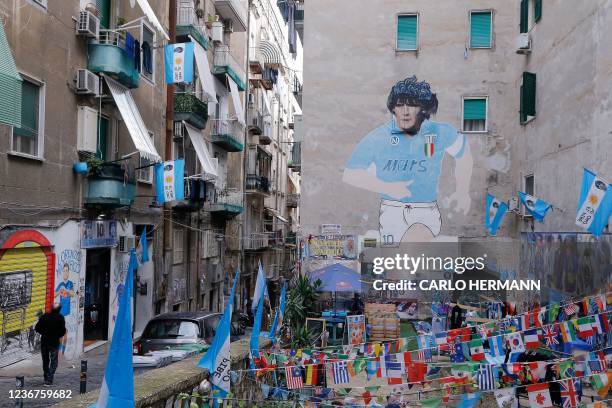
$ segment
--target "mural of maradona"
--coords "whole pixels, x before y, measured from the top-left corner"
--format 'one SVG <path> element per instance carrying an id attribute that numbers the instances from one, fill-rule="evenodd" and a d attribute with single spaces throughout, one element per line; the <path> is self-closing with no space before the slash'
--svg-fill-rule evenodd
<path id="1" fill-rule="evenodd" d="M 407 241 L 428 241 L 438 236 L 441 229 L 438 189 L 443 161 L 447 154 L 454 158 L 455 192 L 445 199 L 445 203 L 455 211 L 467 214 L 471 203 L 469 187 L 473 164 L 471 152 L 465 137 L 450 125 L 433 121 L 429 118 L 437 112 L 438 100 L 427 82 L 417 80 L 415 75 L 396 83 L 391 89 L 387 102 L 387 107 L 392 116 L 390 120 L 368 133 L 356 146 L 344 170 L 343 181 L 348 184 L 380 194 L 379 234 L 381 243 L 387 245 Z"/>

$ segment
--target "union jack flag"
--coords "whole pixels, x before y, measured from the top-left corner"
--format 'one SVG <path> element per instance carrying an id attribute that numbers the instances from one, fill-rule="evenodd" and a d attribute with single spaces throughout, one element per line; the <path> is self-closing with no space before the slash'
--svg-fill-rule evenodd
<path id="1" fill-rule="evenodd" d="M 580 402 L 580 398 L 581 388 L 580 379 L 575 380 L 571 379 L 567 379 L 559 382 L 561 388 L 562 408 L 574 408 L 579 406 Z"/>
<path id="2" fill-rule="evenodd" d="M 549 325 L 543 326 L 543 330 L 542 337 L 544 338 L 546 345 L 550 347 L 554 345 L 558 345 L 559 343 L 557 336 L 558 338 L 558 332 L 555 324 L 551 324 L 553 325 Z"/>
<path id="3" fill-rule="evenodd" d="M 578 312 L 579 309 L 578 308 L 575 303 L 570 303 L 572 304 L 569 304 L 564 307 L 564 311 L 567 316 L 570 316 Z"/>

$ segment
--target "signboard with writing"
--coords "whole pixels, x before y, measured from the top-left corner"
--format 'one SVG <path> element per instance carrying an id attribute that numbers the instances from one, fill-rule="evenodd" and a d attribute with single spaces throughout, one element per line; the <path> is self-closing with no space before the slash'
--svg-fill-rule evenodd
<path id="1" fill-rule="evenodd" d="M 335 235 L 333 236 L 311 236 L 308 241 L 309 249 L 309 256 L 312 258 L 337 259 L 357 259 L 357 252 L 356 237 L 353 235 Z"/>
<path id="2" fill-rule="evenodd" d="M 81 227 L 81 248 L 115 247 L 118 242 L 117 235 L 117 221 L 113 220 L 107 220 L 99 221 L 87 220 L 82 222 Z"/>
<path id="3" fill-rule="evenodd" d="M 337 224 L 321 224 L 320 227 L 320 231 L 321 235 L 341 235 L 341 225 Z"/>

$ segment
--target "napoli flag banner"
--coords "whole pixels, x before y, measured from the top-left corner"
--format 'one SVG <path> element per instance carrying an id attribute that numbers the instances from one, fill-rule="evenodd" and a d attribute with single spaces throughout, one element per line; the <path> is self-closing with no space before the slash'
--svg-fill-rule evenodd
<path id="1" fill-rule="evenodd" d="M 178 159 L 180 160 L 169 161 L 161 163 L 156 163 L 155 168 L 156 198 L 158 204 L 162 204 L 166 202 L 176 201 L 184 199 L 184 159 Z"/>
<path id="2" fill-rule="evenodd" d="M 102 408 L 114 408 L 133 407 L 135 402 L 134 396 L 133 367 L 132 355 L 133 351 L 131 302 L 133 294 L 133 277 L 138 265 L 135 249 L 131 249 L 128 270 L 125 279 L 125 288 L 119 300 L 119 307 L 117 315 L 103 381 L 97 402 L 89 407 Z"/>
<path id="3" fill-rule="evenodd" d="M 519 196 L 521 201 L 525 207 L 528 212 L 533 216 L 536 221 L 542 222 L 547 213 L 553 206 L 541 199 L 540 199 L 527 194 L 523 192 L 519 192 Z"/>
<path id="4" fill-rule="evenodd" d="M 235 276 L 232 287 L 230 297 L 220 322 L 216 329 L 216 333 L 212 344 L 198 364 L 198 367 L 208 369 L 211 374 L 211 379 L 214 389 L 214 396 L 222 398 L 226 396 L 230 391 L 230 327 L 232 316 L 232 310 L 239 270 L 237 270 Z"/>
<path id="5" fill-rule="evenodd" d="M 189 83 L 193 82 L 194 52 L 194 44 L 190 42 L 186 43 L 169 44 L 165 46 L 165 70 L 166 82 L 167 84 L 180 83 L 184 82 Z"/>
<path id="6" fill-rule="evenodd" d="M 576 225 L 585 229 L 595 236 L 600 236 L 607 224 L 612 211 L 612 198 L 611 187 L 608 183 L 591 171 L 584 168 L 582 186 L 578 206 L 576 221 Z"/>
<path id="7" fill-rule="evenodd" d="M 485 220 L 485 224 L 491 235 L 495 236 L 502 220 L 508 208 L 507 204 L 497 199 L 493 196 L 491 194 L 487 194 L 487 206 Z"/>

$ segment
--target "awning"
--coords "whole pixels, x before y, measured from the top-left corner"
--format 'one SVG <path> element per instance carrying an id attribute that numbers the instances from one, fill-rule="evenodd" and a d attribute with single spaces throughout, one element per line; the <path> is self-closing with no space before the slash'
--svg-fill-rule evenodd
<path id="1" fill-rule="evenodd" d="M 168 41 L 170 40 L 168 35 L 149 4 L 147 0 L 137 0 L 138 3 L 144 14 L 155 27 L 164 37 Z"/>
<path id="2" fill-rule="evenodd" d="M 21 127 L 21 84 L 22 80 L 17 70 L 2 24 L 0 22 L 0 117 L 0 122 L 15 127 Z"/>
<path id="3" fill-rule="evenodd" d="M 280 215 L 280 213 L 276 210 L 272 208 L 266 207 L 265 206 L 265 210 L 273 216 L 280 220 L 280 221 L 284 223 L 288 223 L 289 221 Z"/>
<path id="4" fill-rule="evenodd" d="M 273 43 L 266 40 L 262 40 L 259 47 L 262 54 L 264 58 L 264 62 L 271 65 L 282 66 L 282 57 L 281 52 L 277 46 Z"/>
<path id="5" fill-rule="evenodd" d="M 212 74 L 210 68 L 207 53 L 201 45 L 190 36 L 189 36 L 194 46 L 194 51 L 197 68 L 198 70 L 200 83 L 203 91 L 208 98 L 209 102 L 217 103 L 216 91 Z"/>
<path id="6" fill-rule="evenodd" d="M 162 160 L 155 147 L 153 141 L 149 135 L 148 130 L 140 114 L 137 106 L 129 89 L 123 86 L 111 78 L 104 76 L 104 77 L 123 119 L 134 144 L 141 156 L 152 162 L 157 162 Z"/>
<path id="7" fill-rule="evenodd" d="M 203 138 L 200 130 L 189 124 L 183 121 L 195 150 L 201 165 L 204 173 L 217 177 L 218 176 L 217 169 L 218 165 L 218 161 L 216 158 L 212 158 L 208 150 L 205 142 Z"/>
<path id="8" fill-rule="evenodd" d="M 246 125 L 244 113 L 244 109 L 243 109 L 238 88 L 236 84 L 232 79 L 228 77 L 227 80 L 229 84 L 230 90 L 231 95 L 237 119 L 241 124 Z"/>

